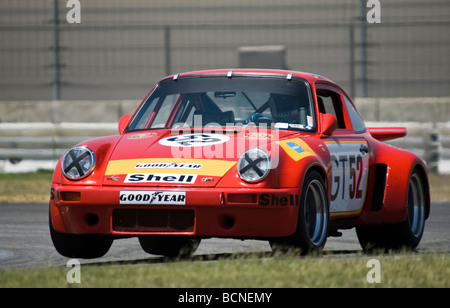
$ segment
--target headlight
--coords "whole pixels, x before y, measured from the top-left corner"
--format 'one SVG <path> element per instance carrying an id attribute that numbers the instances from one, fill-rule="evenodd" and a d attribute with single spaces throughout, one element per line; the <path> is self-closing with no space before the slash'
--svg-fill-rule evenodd
<path id="1" fill-rule="evenodd" d="M 268 174 L 270 170 L 271 166 L 271 160 L 269 154 L 263 150 L 258 148 L 254 148 L 245 152 L 240 158 L 237 165 L 237 169 L 241 179 L 247 182 L 251 183 L 255 183 L 260 181 L 264 179 Z"/>
<path id="2" fill-rule="evenodd" d="M 85 146 L 78 146 L 69 150 L 64 156 L 62 160 L 61 166 L 64 176 L 70 180 L 80 180 L 86 177 L 91 174 L 95 167 L 96 161 L 95 155 L 92 150 Z"/>

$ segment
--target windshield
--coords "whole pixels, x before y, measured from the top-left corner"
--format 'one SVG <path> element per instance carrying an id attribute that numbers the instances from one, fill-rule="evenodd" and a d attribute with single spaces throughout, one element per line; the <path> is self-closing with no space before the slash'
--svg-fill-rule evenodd
<path id="1" fill-rule="evenodd" d="M 233 127 L 239 125 L 263 125 L 283 129 L 308 130 L 314 129 L 312 101 L 308 83 L 302 79 L 296 78 L 289 80 L 280 76 L 262 77 L 242 77 L 236 76 L 232 78 L 222 77 L 196 77 L 188 76 L 177 80 L 166 79 L 157 84 L 140 108 L 127 128 L 127 132 L 139 130 L 158 129 L 206 127 L 218 126 L 227 127 Z"/>

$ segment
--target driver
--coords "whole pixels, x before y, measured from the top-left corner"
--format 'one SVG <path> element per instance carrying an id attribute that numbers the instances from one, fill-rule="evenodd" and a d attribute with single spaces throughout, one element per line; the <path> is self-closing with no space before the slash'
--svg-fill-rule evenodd
<path id="1" fill-rule="evenodd" d="M 281 94 L 271 93 L 269 99 L 269 104 L 272 116 L 275 122 L 295 123 L 299 123 L 299 108 L 300 106 L 298 97 L 287 95 Z"/>

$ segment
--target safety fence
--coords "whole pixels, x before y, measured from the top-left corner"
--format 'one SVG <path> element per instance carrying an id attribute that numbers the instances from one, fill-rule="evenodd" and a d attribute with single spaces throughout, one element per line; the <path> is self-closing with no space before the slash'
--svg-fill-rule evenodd
<path id="1" fill-rule="evenodd" d="M 194 70 L 248 66 L 240 61 L 240 51 L 247 46 L 284 46 L 285 53 L 280 65 L 270 65 L 271 68 L 284 68 L 321 74 L 337 82 L 353 97 L 397 97 L 450 96 L 450 39 L 450 0 L 410 0 L 380 1 L 380 23 L 370 23 L 366 16 L 370 13 L 369 0 L 317 0 L 313 1 L 281 0 L 277 1 L 265 0 L 186 0 L 182 1 L 168 0 L 99 0 L 79 1 L 80 23 L 71 23 L 69 0 L 1 0 L 0 5 L 0 100 L 97 99 L 126 99 L 144 96 L 153 84 L 166 75 Z"/>

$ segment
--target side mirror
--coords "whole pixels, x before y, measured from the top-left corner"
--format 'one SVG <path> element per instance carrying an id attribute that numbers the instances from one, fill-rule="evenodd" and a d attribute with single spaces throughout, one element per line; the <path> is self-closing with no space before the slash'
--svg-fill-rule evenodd
<path id="1" fill-rule="evenodd" d="M 321 113 L 320 114 L 320 131 L 322 136 L 329 136 L 336 130 L 337 126 L 337 121 L 335 116 L 331 114 L 325 113 L 327 114 Z"/>
<path id="2" fill-rule="evenodd" d="M 119 129 L 119 133 L 122 135 L 124 132 L 132 116 L 131 114 L 127 114 L 122 116 L 119 122 L 118 129 Z"/>

